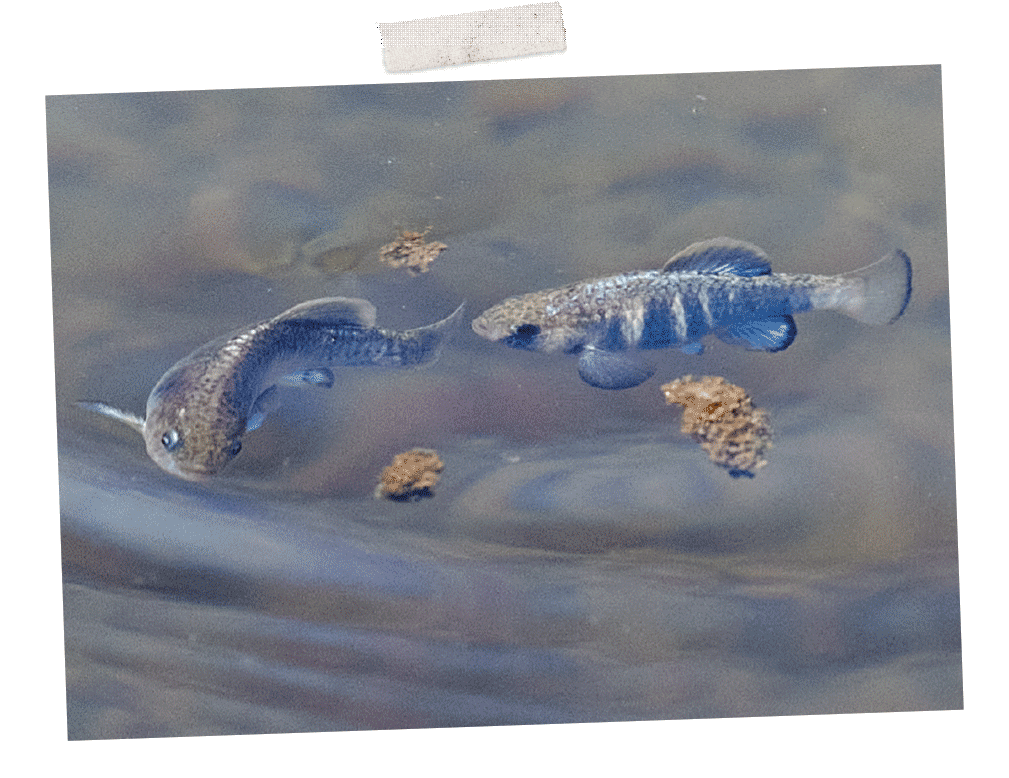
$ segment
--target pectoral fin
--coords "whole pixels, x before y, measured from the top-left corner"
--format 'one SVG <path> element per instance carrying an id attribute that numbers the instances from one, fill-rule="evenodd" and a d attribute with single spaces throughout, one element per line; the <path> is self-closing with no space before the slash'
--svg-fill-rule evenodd
<path id="1" fill-rule="evenodd" d="M 250 409 L 247 419 L 245 432 L 249 432 L 258 429 L 263 423 L 268 413 L 277 408 L 280 403 L 276 385 L 272 385 L 260 394 Z"/>
<path id="2" fill-rule="evenodd" d="M 652 376 L 655 371 L 654 367 L 624 353 L 609 351 L 588 347 L 583 350 L 579 359 L 579 373 L 583 381 L 594 387 L 613 390 L 629 388 L 639 385 Z"/>
<path id="3" fill-rule="evenodd" d="M 252 431 L 259 428 L 263 423 L 267 415 L 281 405 L 278 386 L 300 388 L 329 388 L 333 386 L 335 378 L 333 372 L 327 368 L 312 368 L 285 375 L 277 379 L 276 383 L 264 390 L 250 408 L 246 424 L 246 431 Z"/>
<path id="4" fill-rule="evenodd" d="M 797 328 L 791 315 L 782 315 L 754 321 L 739 322 L 716 332 L 716 336 L 724 342 L 733 345 L 742 346 L 750 350 L 772 352 L 781 351 L 789 346 L 797 334 Z"/>

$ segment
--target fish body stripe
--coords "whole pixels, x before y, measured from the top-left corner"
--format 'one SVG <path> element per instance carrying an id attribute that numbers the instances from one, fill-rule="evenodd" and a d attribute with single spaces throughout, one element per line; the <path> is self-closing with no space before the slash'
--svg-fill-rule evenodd
<path id="1" fill-rule="evenodd" d="M 835 280 L 831 277 L 805 276 L 707 276 L 699 274 L 662 274 L 656 270 L 613 277 L 608 284 L 593 282 L 564 289 L 567 299 L 563 305 L 552 295 L 545 327 L 555 326 L 581 333 L 580 344 L 611 350 L 631 348 L 654 349 L 691 343 L 720 328 L 737 321 L 803 312 L 810 309 L 814 303 L 828 300 L 827 293 L 821 290 L 816 301 L 811 295 L 818 285 Z"/>
<path id="2" fill-rule="evenodd" d="M 586 383 L 602 389 L 621 389 L 638 385 L 655 371 L 632 356 L 615 353 L 635 348 L 648 350 L 679 346 L 687 354 L 702 354 L 702 339 L 711 333 L 728 344 L 771 353 L 787 348 L 797 333 L 792 315 L 813 309 L 834 309 L 862 323 L 873 325 L 892 323 L 903 314 L 913 290 L 911 260 L 901 250 L 894 250 L 873 264 L 841 275 L 773 274 L 766 253 L 752 244 L 722 236 L 692 244 L 669 259 L 660 270 L 645 270 L 583 281 L 559 288 L 510 297 L 486 310 L 471 323 L 479 336 L 522 350 L 579 354 L 579 374 Z"/>
<path id="3" fill-rule="evenodd" d="M 638 344 L 638 348 L 649 349 L 656 349 L 669 347 L 674 341 L 673 327 L 668 307 L 662 301 L 652 300 L 645 307 L 644 326 Z"/>

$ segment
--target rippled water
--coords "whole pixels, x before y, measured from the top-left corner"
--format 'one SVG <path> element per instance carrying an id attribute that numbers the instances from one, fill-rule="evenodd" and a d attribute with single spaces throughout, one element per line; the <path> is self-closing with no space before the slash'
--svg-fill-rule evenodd
<path id="1" fill-rule="evenodd" d="M 89 738 L 961 708 L 962 698 L 939 68 L 910 68 L 53 97 L 48 115 L 69 736 Z M 572 359 L 515 351 L 483 341 L 464 326 L 436 366 L 416 372 L 347 370 L 332 391 L 290 392 L 228 470 L 209 485 L 184 483 L 156 469 L 133 431 L 73 406 L 87 398 L 141 413 L 151 386 L 175 360 L 212 338 L 313 297 L 348 293 L 373 300 L 381 325 L 403 328 L 434 322 L 467 300 L 467 320 L 504 296 L 623 270 L 654 267 L 693 240 L 721 234 L 750 240 L 767 250 L 777 271 L 835 273 L 857 268 L 900 246 L 914 261 L 915 292 L 906 315 L 892 327 L 869 328 L 827 312 L 800 315 L 796 343 L 777 355 L 755 354 L 714 342 L 703 357 L 663 352 L 657 377 L 635 389 L 608 393 L 582 384 Z M 777 430 L 769 465 L 753 479 L 731 479 L 679 432 L 678 412 L 663 403 L 659 383 L 685 374 L 720 375 L 747 388 Z M 394 454 L 416 445 L 436 449 L 447 466 L 432 498 L 408 504 L 373 499 L 374 484 Z M 405 228 L 450 246 L 419 278 L 380 265 L 377 250 Z"/>

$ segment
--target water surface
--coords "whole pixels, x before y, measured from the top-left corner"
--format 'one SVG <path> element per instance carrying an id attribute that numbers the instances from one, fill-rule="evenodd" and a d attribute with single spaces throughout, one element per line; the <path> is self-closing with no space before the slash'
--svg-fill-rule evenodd
<path id="1" fill-rule="evenodd" d="M 962 708 L 940 82 L 938 67 L 627 77 L 53 97 L 47 101 L 69 733 L 72 739 Z M 914 262 L 914 294 L 905 316 L 893 327 L 869 328 L 828 312 L 800 315 L 796 342 L 779 355 L 755 354 L 712 341 L 703 357 L 661 352 L 657 376 L 636 389 L 607 393 L 580 382 L 574 360 L 511 350 L 481 340 L 464 326 L 436 366 L 415 372 L 347 370 L 330 392 L 291 392 L 223 475 L 209 484 L 189 484 L 158 471 L 133 431 L 73 406 L 86 398 L 141 413 L 152 385 L 175 360 L 222 333 L 320 295 L 349 294 L 374 301 L 380 324 L 405 329 L 439 320 L 465 299 L 468 320 L 505 296 L 621 271 L 654 267 L 694 240 L 725 234 L 759 244 L 781 272 L 835 273 L 855 269 L 900 246 Z M 747 388 L 777 430 L 768 465 L 753 479 L 732 479 L 678 432 L 678 411 L 663 404 L 660 383 L 685 374 L 720 375 Z M 433 497 L 413 504 L 374 500 L 374 483 L 396 453 L 416 446 L 436 449 L 447 467 Z M 418 278 L 378 263 L 378 249 L 400 232 L 427 228 L 449 248 Z"/>

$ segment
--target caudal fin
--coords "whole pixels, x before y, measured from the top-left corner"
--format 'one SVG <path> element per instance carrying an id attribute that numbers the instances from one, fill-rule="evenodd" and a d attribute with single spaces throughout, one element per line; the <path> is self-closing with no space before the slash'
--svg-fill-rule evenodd
<path id="1" fill-rule="evenodd" d="M 852 287 L 852 293 L 845 298 L 839 307 L 847 314 L 861 322 L 874 325 L 893 323 L 902 315 L 910 299 L 912 288 L 912 265 L 907 255 L 899 249 L 888 254 L 878 261 L 864 268 L 849 273 L 845 276 L 858 281 Z"/>
<path id="2" fill-rule="evenodd" d="M 427 326 L 404 332 L 404 337 L 416 340 L 420 345 L 420 355 L 418 359 L 410 364 L 415 366 L 432 364 L 438 359 L 445 344 L 458 327 L 466 304 L 462 303 L 454 312 L 444 319 Z"/>

